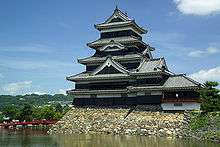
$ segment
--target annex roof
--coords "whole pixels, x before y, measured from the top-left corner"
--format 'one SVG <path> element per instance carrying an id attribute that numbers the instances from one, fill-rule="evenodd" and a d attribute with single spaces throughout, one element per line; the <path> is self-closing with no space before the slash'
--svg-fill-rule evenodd
<path id="1" fill-rule="evenodd" d="M 170 76 L 165 82 L 162 86 L 139 86 L 135 87 L 131 86 L 127 88 L 131 91 L 142 90 L 164 90 L 181 89 L 196 89 L 200 88 L 200 86 L 201 84 L 184 75 L 170 75 Z"/>

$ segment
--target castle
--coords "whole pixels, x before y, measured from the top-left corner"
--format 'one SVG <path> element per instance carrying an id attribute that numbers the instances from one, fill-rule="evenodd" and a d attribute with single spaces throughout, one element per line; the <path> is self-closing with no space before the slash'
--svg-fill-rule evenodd
<path id="1" fill-rule="evenodd" d="M 75 82 L 75 89 L 67 91 L 68 94 L 74 95 L 73 105 L 80 106 L 125 106 L 148 105 L 160 105 L 163 110 L 185 110 L 200 109 L 200 100 L 198 90 L 201 86 L 201 84 L 183 74 L 173 74 L 168 68 L 164 58 L 154 58 L 151 53 L 156 49 L 142 41 L 142 36 L 148 32 L 141 27 L 133 20 L 128 17 L 126 13 L 124 13 L 116 7 L 112 15 L 103 23 L 95 25 L 95 28 L 100 31 L 100 38 L 87 44 L 87 46 L 95 50 L 95 54 L 90 57 L 78 59 L 78 62 L 86 66 L 86 71 L 79 74 L 67 77 L 67 80 Z"/>

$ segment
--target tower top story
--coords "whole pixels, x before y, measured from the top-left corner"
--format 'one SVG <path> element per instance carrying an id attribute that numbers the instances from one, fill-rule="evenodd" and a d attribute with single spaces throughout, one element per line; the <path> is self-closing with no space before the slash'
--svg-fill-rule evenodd
<path id="1" fill-rule="evenodd" d="M 147 30 L 143 29 L 143 28 L 136 24 L 135 20 L 130 19 L 127 14 L 123 12 L 116 7 L 112 15 L 102 23 L 100 24 L 94 25 L 96 26 L 94 27 L 100 31 L 109 31 L 110 27 L 111 29 L 114 28 L 123 28 L 127 27 L 127 28 L 135 30 L 136 32 L 140 34 L 144 34 L 147 33 Z"/>

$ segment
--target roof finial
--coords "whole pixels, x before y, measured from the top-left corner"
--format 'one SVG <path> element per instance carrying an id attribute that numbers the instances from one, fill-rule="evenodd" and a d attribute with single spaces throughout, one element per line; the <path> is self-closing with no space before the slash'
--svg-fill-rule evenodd
<path id="1" fill-rule="evenodd" d="M 116 6 L 115 10 L 118 10 L 118 0 L 115 0 L 115 4 Z"/>

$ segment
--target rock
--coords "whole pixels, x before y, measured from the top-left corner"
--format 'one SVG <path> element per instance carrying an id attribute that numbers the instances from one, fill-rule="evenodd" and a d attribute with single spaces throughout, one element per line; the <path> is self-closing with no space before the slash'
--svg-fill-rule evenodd
<path id="1" fill-rule="evenodd" d="M 168 130 L 166 132 L 167 135 L 172 135 L 173 134 L 172 131 Z"/>

